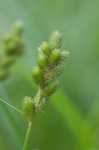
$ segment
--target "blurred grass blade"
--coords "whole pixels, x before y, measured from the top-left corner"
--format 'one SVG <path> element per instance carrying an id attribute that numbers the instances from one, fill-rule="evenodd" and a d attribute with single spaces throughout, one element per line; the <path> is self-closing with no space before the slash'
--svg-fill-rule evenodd
<path id="1" fill-rule="evenodd" d="M 91 124 L 88 120 L 84 120 L 84 118 L 80 111 L 74 104 L 70 99 L 70 98 L 67 97 L 65 93 L 65 96 L 64 93 L 61 91 L 57 92 L 54 96 L 52 96 L 51 100 L 51 104 L 53 105 L 57 112 L 59 112 L 60 116 L 62 117 L 64 121 L 72 131 L 75 136 L 76 136 L 78 144 L 77 142 L 77 144 L 77 149 L 81 148 L 83 150 L 87 149 L 88 146 L 89 148 L 91 144 L 92 146 L 92 128 Z M 78 148 L 78 146 L 79 146 L 81 147 Z"/>
<path id="2" fill-rule="evenodd" d="M 12 146 L 15 150 L 16 147 L 16 149 L 20 149 L 23 141 L 23 136 L 22 132 L 19 127 L 16 120 L 15 119 L 15 115 L 14 113 L 14 117 L 11 111 L 9 111 L 9 108 L 3 104 L 0 104 L 0 117 L 3 122 L 3 126 L 8 134 L 6 136 L 10 135 L 9 136 L 9 140 L 10 140 L 9 142 L 11 142 L 11 140 L 12 138 Z"/>

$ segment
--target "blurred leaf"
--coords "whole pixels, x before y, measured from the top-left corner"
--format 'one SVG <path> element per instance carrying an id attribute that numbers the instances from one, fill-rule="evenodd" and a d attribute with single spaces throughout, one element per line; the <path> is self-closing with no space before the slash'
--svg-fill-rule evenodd
<path id="1" fill-rule="evenodd" d="M 78 143 L 77 144 L 77 149 L 79 149 L 78 144 L 80 147 L 80 149 L 84 149 L 84 150 L 91 146 L 92 144 L 93 146 L 93 129 L 92 125 L 90 121 L 84 119 L 84 117 L 80 111 L 74 104 L 68 96 L 64 95 L 65 94 L 61 91 L 59 91 L 50 99 L 52 99 L 51 103 L 55 108 L 58 113 L 59 111 L 59 114 L 64 120 L 67 125 L 68 123 L 68 125 L 70 129 L 74 134 L 76 138 Z"/>

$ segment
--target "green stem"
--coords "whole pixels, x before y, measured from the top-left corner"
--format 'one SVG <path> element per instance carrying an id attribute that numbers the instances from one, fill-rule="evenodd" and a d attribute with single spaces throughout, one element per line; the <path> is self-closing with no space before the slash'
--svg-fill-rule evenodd
<path id="1" fill-rule="evenodd" d="M 0 101 L 7 105 L 14 110 L 19 113 L 22 114 L 23 112 L 14 106 L 8 103 L 4 100 L 0 98 Z"/>
<path id="2" fill-rule="evenodd" d="M 25 137 L 24 144 L 23 145 L 23 149 L 21 150 L 27 150 L 27 148 L 29 137 L 32 125 L 32 121 L 29 121 L 26 134 Z"/>

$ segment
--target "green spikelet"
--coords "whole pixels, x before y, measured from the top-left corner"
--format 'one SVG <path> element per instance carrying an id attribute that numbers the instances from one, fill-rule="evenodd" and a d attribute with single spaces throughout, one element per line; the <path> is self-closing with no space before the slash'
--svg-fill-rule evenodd
<path id="1" fill-rule="evenodd" d="M 43 42 L 40 47 L 43 52 L 45 55 L 49 55 L 51 51 L 51 49 L 48 43 L 47 42 Z"/>
<path id="2" fill-rule="evenodd" d="M 56 30 L 56 31 L 53 32 L 50 39 L 50 42 L 49 42 L 52 49 L 59 48 L 61 48 L 62 42 L 62 36 L 60 32 Z"/>
<path id="3" fill-rule="evenodd" d="M 38 86 L 38 90 L 37 95 L 32 99 L 34 99 L 35 113 L 40 110 L 46 105 L 48 101 L 50 96 L 55 93 L 59 86 L 59 82 L 58 77 L 64 72 L 66 63 L 66 59 L 68 58 L 69 54 L 69 52 L 61 50 L 62 41 L 62 37 L 59 31 L 54 31 L 51 37 L 49 42 L 43 42 L 38 49 L 37 65 L 33 67 L 32 74 L 33 79 L 37 85 Z"/>
<path id="4" fill-rule="evenodd" d="M 47 57 L 42 53 L 40 53 L 38 57 L 38 64 L 40 68 L 45 69 L 47 68 Z"/>
<path id="5" fill-rule="evenodd" d="M 26 96 L 24 99 L 23 104 L 23 110 L 24 114 L 27 118 L 30 122 L 31 121 L 34 115 L 35 111 L 35 106 L 32 99 L 31 98 Z"/>
<path id="6" fill-rule="evenodd" d="M 44 76 L 42 71 L 39 66 L 35 66 L 34 68 L 33 66 L 32 75 L 32 76 L 35 82 L 40 85 L 41 84 L 44 82 Z"/>
<path id="7" fill-rule="evenodd" d="M 58 49 L 54 49 L 51 54 L 49 58 L 49 63 L 52 64 L 57 64 L 58 60 L 59 62 L 60 55 L 60 51 Z"/>

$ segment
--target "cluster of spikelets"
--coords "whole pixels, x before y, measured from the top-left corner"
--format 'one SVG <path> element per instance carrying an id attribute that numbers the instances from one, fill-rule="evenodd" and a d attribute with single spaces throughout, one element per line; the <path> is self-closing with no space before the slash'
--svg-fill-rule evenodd
<path id="1" fill-rule="evenodd" d="M 58 78 L 63 72 L 65 68 L 66 60 L 67 57 L 68 59 L 69 53 L 70 52 L 61 50 L 62 41 L 62 37 L 60 33 L 58 31 L 54 31 L 49 41 L 47 42 L 43 42 L 39 48 L 38 47 L 38 52 L 37 65 L 33 67 L 32 74 L 32 76 L 34 81 L 37 85 L 39 89 L 38 90 L 37 94 L 33 99 L 29 97 L 26 97 L 24 98 L 23 109 L 25 116 L 29 119 L 27 120 L 32 120 L 33 117 L 36 112 L 42 109 L 43 106 L 47 103 L 49 98 L 57 89 L 59 85 L 59 82 Z"/>
<path id="2" fill-rule="evenodd" d="M 9 77 L 10 71 L 10 67 L 14 64 L 15 60 L 15 56 L 20 55 L 23 53 L 24 45 L 23 41 L 22 40 L 22 36 L 21 38 L 23 31 L 23 24 L 20 22 L 19 22 L 15 24 L 11 33 L 6 34 L 3 38 L 3 43 L 1 48 L 0 49 L 0 81 L 2 81 Z"/>

